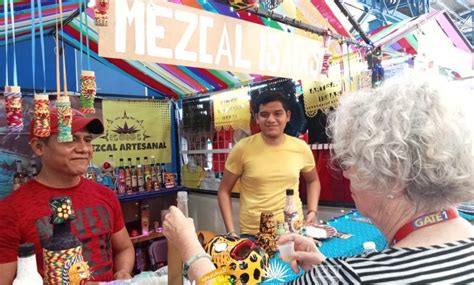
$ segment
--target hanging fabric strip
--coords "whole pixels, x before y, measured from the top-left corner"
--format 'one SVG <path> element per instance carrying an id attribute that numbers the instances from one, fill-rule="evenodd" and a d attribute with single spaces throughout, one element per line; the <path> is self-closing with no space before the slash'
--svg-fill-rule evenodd
<path id="1" fill-rule="evenodd" d="M 8 2 L 5 0 L 3 1 L 4 11 L 4 20 L 5 40 L 5 59 L 6 63 L 5 68 L 5 85 L 3 86 L 7 86 L 9 85 L 9 81 L 8 62 L 8 17 Z"/>
<path id="2" fill-rule="evenodd" d="M 41 0 L 37 0 L 38 7 L 39 27 L 40 38 L 41 46 L 42 63 L 43 79 L 43 93 L 46 93 L 46 79 L 45 60 L 45 50 L 44 41 L 43 24 L 42 9 L 41 4 Z"/>
<path id="3" fill-rule="evenodd" d="M 70 99 L 67 92 L 67 76 L 66 72 L 65 55 L 64 43 L 63 39 L 61 48 L 63 68 L 63 73 L 64 93 L 60 97 L 60 84 L 59 51 L 60 51 L 58 35 L 60 31 L 56 20 L 56 46 L 57 52 L 56 56 L 57 82 L 57 91 L 58 95 L 57 99 L 58 125 L 58 142 L 69 142 L 73 140 L 72 133 L 72 111 Z M 63 17 L 62 0 L 59 0 L 59 8 L 60 26 L 62 32 L 63 30 Z"/>
<path id="4" fill-rule="evenodd" d="M 34 94 L 34 116 L 33 120 L 34 126 L 33 132 L 35 137 L 49 137 L 50 133 L 50 112 L 49 107 L 50 103 L 49 98 L 47 94 Z"/>
<path id="5" fill-rule="evenodd" d="M 352 90 L 352 81 L 351 72 L 350 59 L 351 61 L 350 46 L 348 42 L 346 44 L 347 48 L 347 52 L 348 68 L 348 81 L 349 91 L 352 92 L 355 90 Z"/>
<path id="6" fill-rule="evenodd" d="M 23 130 L 22 111 L 22 107 L 21 88 L 18 86 L 5 86 L 5 94 L 4 92 L 5 100 L 5 104 L 7 124 L 9 131 L 14 133 L 18 133 Z"/>
<path id="7" fill-rule="evenodd" d="M 15 28 L 15 22 L 13 4 L 14 0 L 10 0 L 10 7 L 12 31 L 13 52 L 13 84 L 14 86 L 18 86 L 17 74 L 17 70 L 16 51 L 16 47 Z"/>
<path id="8" fill-rule="evenodd" d="M 35 58 L 36 53 L 36 49 L 35 30 L 35 0 L 31 0 L 31 35 L 32 49 L 31 53 L 32 57 L 32 68 L 33 88 L 33 93 L 36 93 L 35 70 L 36 56 Z"/>
<path id="9" fill-rule="evenodd" d="M 80 103 L 81 107 L 80 112 L 87 114 L 91 114 L 95 113 L 94 102 L 95 97 L 96 93 L 96 84 L 95 71 L 83 70 L 81 73 L 81 82 Z"/>
<path id="10" fill-rule="evenodd" d="M 80 70 L 84 69 L 83 68 L 83 19 L 82 21 L 83 15 L 83 4 L 82 0 L 79 3 L 79 17 L 80 43 Z"/>
<path id="11" fill-rule="evenodd" d="M 90 55 L 89 38 L 89 29 L 88 20 L 87 7 L 85 10 L 85 18 L 86 32 L 86 36 L 87 54 L 87 69 L 90 70 L 91 70 L 90 61 Z M 86 2 L 87 2 L 87 0 L 83 0 Z"/>

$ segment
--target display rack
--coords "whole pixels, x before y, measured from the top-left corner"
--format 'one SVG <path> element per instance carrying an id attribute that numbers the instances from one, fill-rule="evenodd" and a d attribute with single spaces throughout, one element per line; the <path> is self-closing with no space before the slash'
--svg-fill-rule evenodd
<path id="1" fill-rule="evenodd" d="M 176 187 L 168 189 L 161 189 L 158 191 L 143 192 L 139 192 L 131 194 L 127 194 L 119 195 L 118 198 L 120 202 L 134 202 L 165 196 L 171 195 L 176 193 L 179 191 L 187 191 L 186 188 L 179 186 Z"/>

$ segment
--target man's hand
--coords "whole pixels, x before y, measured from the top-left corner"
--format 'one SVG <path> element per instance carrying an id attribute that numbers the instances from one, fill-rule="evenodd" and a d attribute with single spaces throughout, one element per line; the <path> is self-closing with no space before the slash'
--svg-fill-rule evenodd
<path id="1" fill-rule="evenodd" d="M 114 280 L 122 280 L 131 279 L 132 277 L 129 272 L 123 271 L 125 270 L 121 270 L 114 273 Z"/>
<path id="2" fill-rule="evenodd" d="M 306 216 L 305 225 L 312 224 L 312 223 L 316 224 L 318 223 L 316 213 L 315 211 L 312 211 L 308 212 Z"/>

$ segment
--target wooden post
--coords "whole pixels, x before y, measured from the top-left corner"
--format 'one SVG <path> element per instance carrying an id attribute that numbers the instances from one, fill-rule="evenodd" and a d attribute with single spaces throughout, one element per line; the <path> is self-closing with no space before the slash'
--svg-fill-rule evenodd
<path id="1" fill-rule="evenodd" d="M 182 285 L 183 283 L 183 274 L 182 276 L 183 263 L 177 249 L 172 241 L 168 240 L 168 251 L 167 255 L 168 261 L 168 285 Z"/>

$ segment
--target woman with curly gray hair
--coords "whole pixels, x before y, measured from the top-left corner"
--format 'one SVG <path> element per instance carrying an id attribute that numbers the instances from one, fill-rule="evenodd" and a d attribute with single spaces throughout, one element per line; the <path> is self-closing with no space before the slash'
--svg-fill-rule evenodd
<path id="1" fill-rule="evenodd" d="M 295 241 L 296 252 L 292 266 L 295 270 L 297 263 L 309 272 L 293 282 L 297 284 L 312 284 L 316 281 L 335 283 L 465 283 L 474 282 L 474 227 L 457 215 L 456 204 L 474 199 L 473 166 L 473 126 L 465 107 L 473 107 L 473 98 L 466 97 L 450 88 L 448 83 L 438 78 L 434 80 L 423 75 L 410 72 L 401 77 L 395 78 L 369 93 L 342 95 L 338 109 L 330 118 L 329 133 L 333 139 L 334 159 L 343 169 L 344 176 L 350 180 L 351 193 L 358 210 L 369 218 L 383 233 L 390 245 L 386 250 L 364 256 L 331 259 L 325 257 L 315 249 L 312 241 L 297 235 L 283 236 L 279 242 L 284 243 L 291 239 Z"/>
<path id="2" fill-rule="evenodd" d="M 390 245 L 387 249 L 366 255 L 338 258 L 327 258 L 318 251 L 313 240 L 296 234 L 285 235 L 278 242 L 282 244 L 292 240 L 295 244 L 295 251 L 291 263 L 293 270 L 298 271 L 298 265 L 307 272 L 291 283 L 298 284 L 422 283 L 474 283 L 474 227 L 459 216 L 455 207 L 458 203 L 474 199 L 473 171 L 473 125 L 462 107 L 473 107 L 472 98 L 461 96 L 461 92 L 456 92 L 439 79 L 432 80 L 411 73 L 399 78 L 395 78 L 369 93 L 350 94 L 342 96 L 339 107 L 330 118 L 330 134 L 333 138 L 334 158 L 344 170 L 344 175 L 350 180 L 352 196 L 359 211 L 370 218 L 385 236 Z M 183 260 L 194 260 L 188 269 L 191 280 L 195 280 L 214 269 L 214 264 L 206 256 L 196 237 L 192 220 L 186 219 L 177 208 L 172 207 L 163 224 L 165 237 L 176 242 Z"/>

